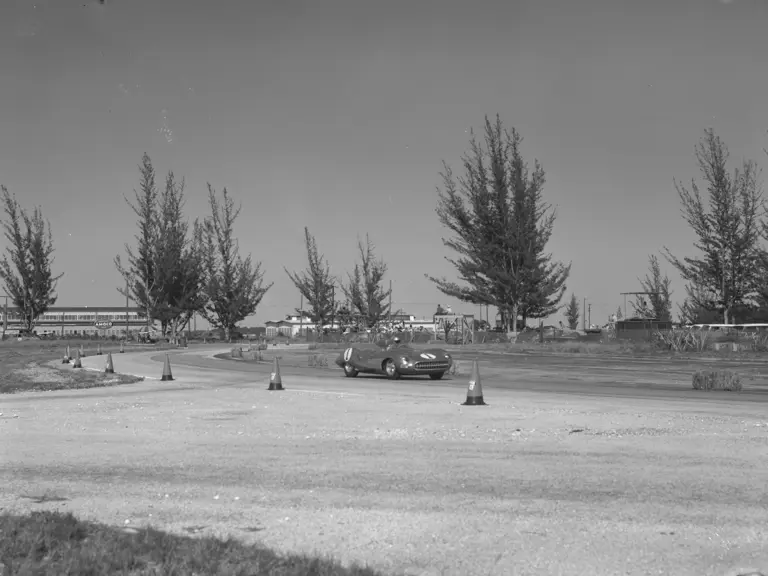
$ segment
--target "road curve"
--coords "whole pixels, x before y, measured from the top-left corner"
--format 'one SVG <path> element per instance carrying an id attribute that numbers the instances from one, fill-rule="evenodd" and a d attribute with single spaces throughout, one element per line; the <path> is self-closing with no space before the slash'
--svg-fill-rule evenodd
<path id="1" fill-rule="evenodd" d="M 266 350 L 265 357 L 269 359 L 276 355 L 281 358 L 281 376 L 286 389 L 352 393 L 384 393 L 428 396 L 447 389 L 456 390 L 457 398 L 468 383 L 471 359 L 478 359 L 486 397 L 506 391 L 649 400 L 682 400 L 708 403 L 768 403 L 768 387 L 764 373 L 768 373 L 768 363 L 741 364 L 725 361 L 717 363 L 690 360 L 614 358 L 581 355 L 565 356 L 456 353 L 461 369 L 461 374 L 436 382 L 419 378 L 405 378 L 393 382 L 382 377 L 361 375 L 354 379 L 345 378 L 333 362 L 336 352 L 327 351 L 328 367 L 311 369 L 307 364 L 307 350 Z M 167 352 L 174 378 L 173 382 L 159 382 L 167 353 L 154 351 L 113 355 L 115 371 L 147 377 L 148 382 L 131 386 L 188 388 L 211 387 L 267 387 L 273 366 L 272 362 L 252 362 L 218 358 L 231 349 L 208 345 Z M 744 390 L 740 392 L 706 392 L 692 390 L 691 377 L 693 372 L 704 367 L 740 370 L 745 376 Z M 83 358 L 83 367 L 93 369 L 103 369 L 103 355 Z"/>

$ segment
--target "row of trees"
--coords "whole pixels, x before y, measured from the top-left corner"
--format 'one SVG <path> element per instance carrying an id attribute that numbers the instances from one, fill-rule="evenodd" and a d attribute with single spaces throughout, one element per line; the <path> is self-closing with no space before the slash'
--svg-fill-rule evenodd
<path id="1" fill-rule="evenodd" d="M 768 305 L 768 252 L 761 241 L 768 240 L 768 223 L 760 178 L 760 171 L 755 161 L 747 159 L 731 172 L 728 167 L 730 155 L 726 145 L 713 129 L 708 129 L 695 148 L 695 158 L 708 198 L 705 203 L 699 184 L 693 178 L 689 188 L 677 181 L 673 182 L 681 204 L 681 215 L 696 238 L 693 244 L 699 254 L 694 257 L 677 257 L 665 246 L 661 253 L 685 281 L 685 299 L 678 307 L 678 320 L 682 323 L 699 323 L 720 320 L 726 324 L 763 315 Z M 641 295 L 633 305 L 635 315 L 644 318 L 652 317 L 662 320 L 672 320 L 671 280 L 661 272 L 658 257 L 651 255 L 648 275 L 639 281 L 643 291 L 648 292 L 647 299 Z"/>
<path id="2" fill-rule="evenodd" d="M 116 256 L 115 265 L 125 281 L 125 287 L 117 288 L 120 293 L 131 298 L 144 311 L 148 322 L 159 321 L 164 333 L 170 332 L 173 339 L 183 329 L 197 312 L 228 338 L 238 323 L 253 314 L 272 284 L 265 285 L 261 262 L 254 262 L 251 255 L 242 256 L 233 227 L 241 211 L 225 187 L 219 197 L 211 185 L 207 185 L 210 214 L 202 220 L 196 219 L 190 224 L 185 215 L 184 180 L 178 181 L 172 172 L 167 173 L 163 190 L 158 190 L 155 171 L 149 156 L 144 154 L 140 167 L 140 186 L 134 193 L 134 201 L 124 198 L 138 220 L 134 246 L 126 244 L 126 259 Z"/>
<path id="3" fill-rule="evenodd" d="M 303 309 L 297 308 L 296 313 L 307 317 L 320 328 L 328 323 L 337 321 L 341 326 L 354 326 L 360 328 L 372 328 L 390 315 L 391 307 L 391 290 L 385 287 L 384 281 L 388 268 L 384 261 L 376 256 L 374 245 L 367 234 L 364 242 L 358 239 L 359 261 L 346 279 L 334 276 L 326 259 L 319 251 L 316 240 L 306 226 L 304 230 L 308 265 L 304 271 L 298 272 L 285 271 L 306 304 Z M 342 298 L 336 299 L 336 286 L 340 288 Z"/>
<path id="4" fill-rule="evenodd" d="M 486 117 L 483 145 L 472 134 L 470 153 L 463 158 L 464 177 L 455 178 L 446 163 L 437 211 L 440 221 L 454 236 L 442 242 L 459 256 L 450 260 L 464 285 L 427 275 L 442 293 L 472 304 L 498 307 L 504 327 L 516 330 L 518 321 L 549 316 L 559 308 L 571 267 L 556 262 L 545 252 L 556 217 L 555 211 L 543 201 L 544 171 L 538 161 L 530 171 L 521 153 L 522 137 L 514 130 L 505 130 L 498 115 L 494 124 Z M 145 313 L 149 321 L 157 321 L 174 335 L 185 327 L 195 312 L 228 335 L 242 319 L 253 313 L 272 284 L 265 285 L 260 264 L 240 255 L 233 226 L 239 212 L 225 188 L 220 199 L 208 184 L 210 215 L 191 224 L 184 217 L 184 183 L 168 173 L 163 191 L 157 191 L 154 167 L 146 154 L 140 166 L 141 180 L 133 202 L 126 200 L 136 216 L 138 230 L 134 245 L 126 245 L 125 259 L 118 256 L 114 261 L 126 284 L 119 292 L 132 298 Z M 345 279 L 334 278 L 312 235 L 305 229 L 308 268 L 302 272 L 285 271 L 308 305 L 303 311 L 320 326 L 335 317 L 343 323 L 372 327 L 389 315 L 391 291 L 385 288 L 386 263 L 375 255 L 374 247 L 368 236 L 358 243 L 359 261 Z M 47 299 L 38 297 L 29 313 L 30 322 L 56 301 L 53 290 L 57 278 L 50 277 L 50 285 L 36 284 Z M 335 288 L 339 286 L 346 302 L 337 302 Z M 18 299 L 14 291 L 14 302 L 30 300 L 22 294 Z M 27 270 L 31 261 L 16 263 Z M 28 278 L 21 281 L 26 286 L 36 283 Z M 50 262 L 40 264 L 50 274 Z M 1 272 L 8 277 L 11 273 L 8 265 Z"/>
<path id="5" fill-rule="evenodd" d="M 486 117 L 484 142 L 480 143 L 473 134 L 471 138 L 471 152 L 463 158 L 464 176 L 456 177 L 446 163 L 443 175 L 444 190 L 438 190 L 439 198 L 437 212 L 440 222 L 453 234 L 453 238 L 443 239 L 443 244 L 459 256 L 450 260 L 463 284 L 426 275 L 444 294 L 475 305 L 492 305 L 499 310 L 504 328 L 516 330 L 519 319 L 524 325 L 528 318 L 544 318 L 558 311 L 571 266 L 552 261 L 551 255 L 546 253 L 546 246 L 552 234 L 556 213 L 542 198 L 545 176 L 542 166 L 537 161 L 530 172 L 521 152 L 522 137 L 514 130 L 505 130 L 498 115 L 494 124 Z M 347 280 L 338 282 L 349 304 L 339 310 L 338 318 L 357 316 L 370 328 L 387 315 L 390 291 L 384 289 L 383 280 L 387 268 L 383 261 L 374 259 L 371 241 L 359 245 L 361 260 Z M 301 275 L 285 270 L 307 303 L 312 320 L 321 323 L 327 322 L 334 312 L 332 294 L 337 281 L 319 256 L 314 238 L 305 230 L 309 266 Z"/>
<path id="6" fill-rule="evenodd" d="M 554 228 L 557 212 L 542 199 L 546 172 L 537 160 L 530 169 L 522 155 L 522 137 L 515 129 L 505 130 L 498 115 L 493 122 L 486 116 L 482 141 L 471 134 L 470 151 L 462 157 L 460 176 L 444 163 L 443 186 L 438 189 L 437 216 L 450 235 L 441 241 L 454 255 L 447 259 L 457 271 L 458 281 L 426 275 L 442 293 L 474 305 L 496 306 L 504 328 L 517 330 L 518 322 L 548 317 L 560 309 L 572 265 L 555 261 L 546 249 Z M 272 284 L 265 284 L 261 263 L 240 254 L 234 226 L 240 210 L 225 188 L 220 196 L 208 185 L 209 216 L 189 222 L 184 215 L 184 183 L 168 172 L 163 190 L 158 190 L 151 159 L 145 153 L 140 166 L 141 181 L 133 202 L 126 200 L 138 219 L 135 241 L 114 263 L 126 282 L 119 290 L 144 310 L 149 321 L 158 321 L 175 335 L 198 313 L 228 336 L 240 321 L 253 314 Z M 768 306 L 768 254 L 761 242 L 768 239 L 768 222 L 756 163 L 748 159 L 731 174 L 728 169 L 729 150 L 713 130 L 708 130 L 696 148 L 696 159 L 709 196 L 708 210 L 694 179 L 689 189 L 674 181 L 685 220 L 695 235 L 699 257 L 676 257 L 665 247 L 662 254 L 686 282 L 686 298 L 679 310 L 681 321 L 697 322 L 707 315 L 718 314 L 728 323 L 733 314 Z M 345 279 L 335 277 L 309 230 L 305 227 L 306 271 L 285 271 L 306 302 L 306 309 L 296 311 L 322 326 L 333 319 L 370 328 L 389 316 L 391 291 L 385 287 L 386 263 L 376 256 L 370 237 L 358 241 L 359 261 Z M 38 207 L 29 215 L 3 187 L 4 229 L 8 245 L 0 270 L 9 295 L 31 329 L 35 319 L 56 301 L 55 287 L 59 277 L 51 273 L 54 252 L 50 227 Z M 662 272 L 658 257 L 651 255 L 649 273 L 639 282 L 645 295 L 632 304 L 636 316 L 672 319 L 670 281 Z M 565 311 L 570 324 L 578 321 L 578 302 Z"/>

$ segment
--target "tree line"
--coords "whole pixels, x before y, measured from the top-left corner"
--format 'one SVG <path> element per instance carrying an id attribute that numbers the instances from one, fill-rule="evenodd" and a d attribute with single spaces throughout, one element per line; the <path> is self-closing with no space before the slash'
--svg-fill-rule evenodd
<path id="1" fill-rule="evenodd" d="M 547 250 L 558 212 L 544 200 L 545 170 L 537 159 L 529 166 L 522 154 L 522 136 L 514 129 L 505 129 L 498 114 L 493 121 L 486 116 L 481 139 L 471 133 L 468 152 L 462 158 L 458 176 L 445 161 L 437 193 L 437 218 L 448 233 L 441 243 L 453 254 L 446 259 L 456 271 L 457 281 L 425 274 L 441 293 L 471 304 L 497 307 L 503 328 L 515 331 L 529 319 L 547 318 L 564 307 L 569 326 L 576 328 L 579 316 L 577 296 L 562 304 L 572 265 L 555 261 Z M 114 263 L 125 282 L 117 291 L 133 300 L 150 322 L 156 321 L 175 337 L 197 312 L 228 338 L 239 323 L 254 313 L 273 283 L 267 284 L 261 263 L 241 253 L 234 226 L 241 210 L 225 187 L 220 194 L 207 184 L 208 216 L 190 222 L 185 214 L 185 184 L 170 171 L 159 188 L 151 159 L 144 153 L 139 166 L 139 187 L 132 200 L 124 198 L 136 218 L 137 234 Z M 696 322 L 715 313 L 727 323 L 735 315 L 768 307 L 768 254 L 761 242 L 768 239 L 768 224 L 757 163 L 747 159 L 734 172 L 728 172 L 728 148 L 710 128 L 696 147 L 696 160 L 709 197 L 706 204 L 694 179 L 689 188 L 674 180 L 683 218 L 696 237 L 697 257 L 676 257 L 665 247 L 661 253 L 686 281 L 686 298 L 679 308 L 680 321 Z M 298 312 L 320 327 L 332 321 L 371 329 L 389 317 L 391 292 L 384 283 L 388 268 L 368 235 L 358 241 L 358 260 L 344 278 L 333 275 L 311 232 L 304 228 L 307 269 L 300 271 L 283 269 L 306 303 Z M 0 264 L 0 276 L 27 329 L 57 300 L 56 287 L 62 276 L 52 274 L 54 246 L 50 224 L 37 206 L 30 215 L 4 186 L 2 192 L 6 253 Z M 649 274 L 638 280 L 645 295 L 633 302 L 635 316 L 672 319 L 670 282 L 654 254 L 650 256 Z"/>

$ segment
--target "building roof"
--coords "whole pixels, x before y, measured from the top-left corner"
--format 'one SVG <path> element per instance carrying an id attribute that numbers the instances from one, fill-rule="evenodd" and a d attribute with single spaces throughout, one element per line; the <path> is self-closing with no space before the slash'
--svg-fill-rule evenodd
<path id="1" fill-rule="evenodd" d="M 49 307 L 46 313 L 65 313 L 72 312 L 81 313 L 94 312 L 105 313 L 126 312 L 124 311 L 141 313 L 145 311 L 138 307 L 112 306 L 63 306 L 59 307 L 55 306 L 53 307 Z M 19 308 L 9 306 L 7 311 L 15 313 L 20 312 Z M 0 306 L 0 314 L 4 311 Z"/>

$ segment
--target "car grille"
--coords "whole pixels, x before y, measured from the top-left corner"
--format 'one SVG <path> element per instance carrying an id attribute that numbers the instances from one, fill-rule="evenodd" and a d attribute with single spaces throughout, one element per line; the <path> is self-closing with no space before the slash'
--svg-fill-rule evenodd
<path id="1" fill-rule="evenodd" d="M 445 361 L 423 361 L 419 362 L 416 362 L 414 366 L 416 370 L 430 371 L 437 370 L 447 370 L 449 367 L 449 362 Z"/>

